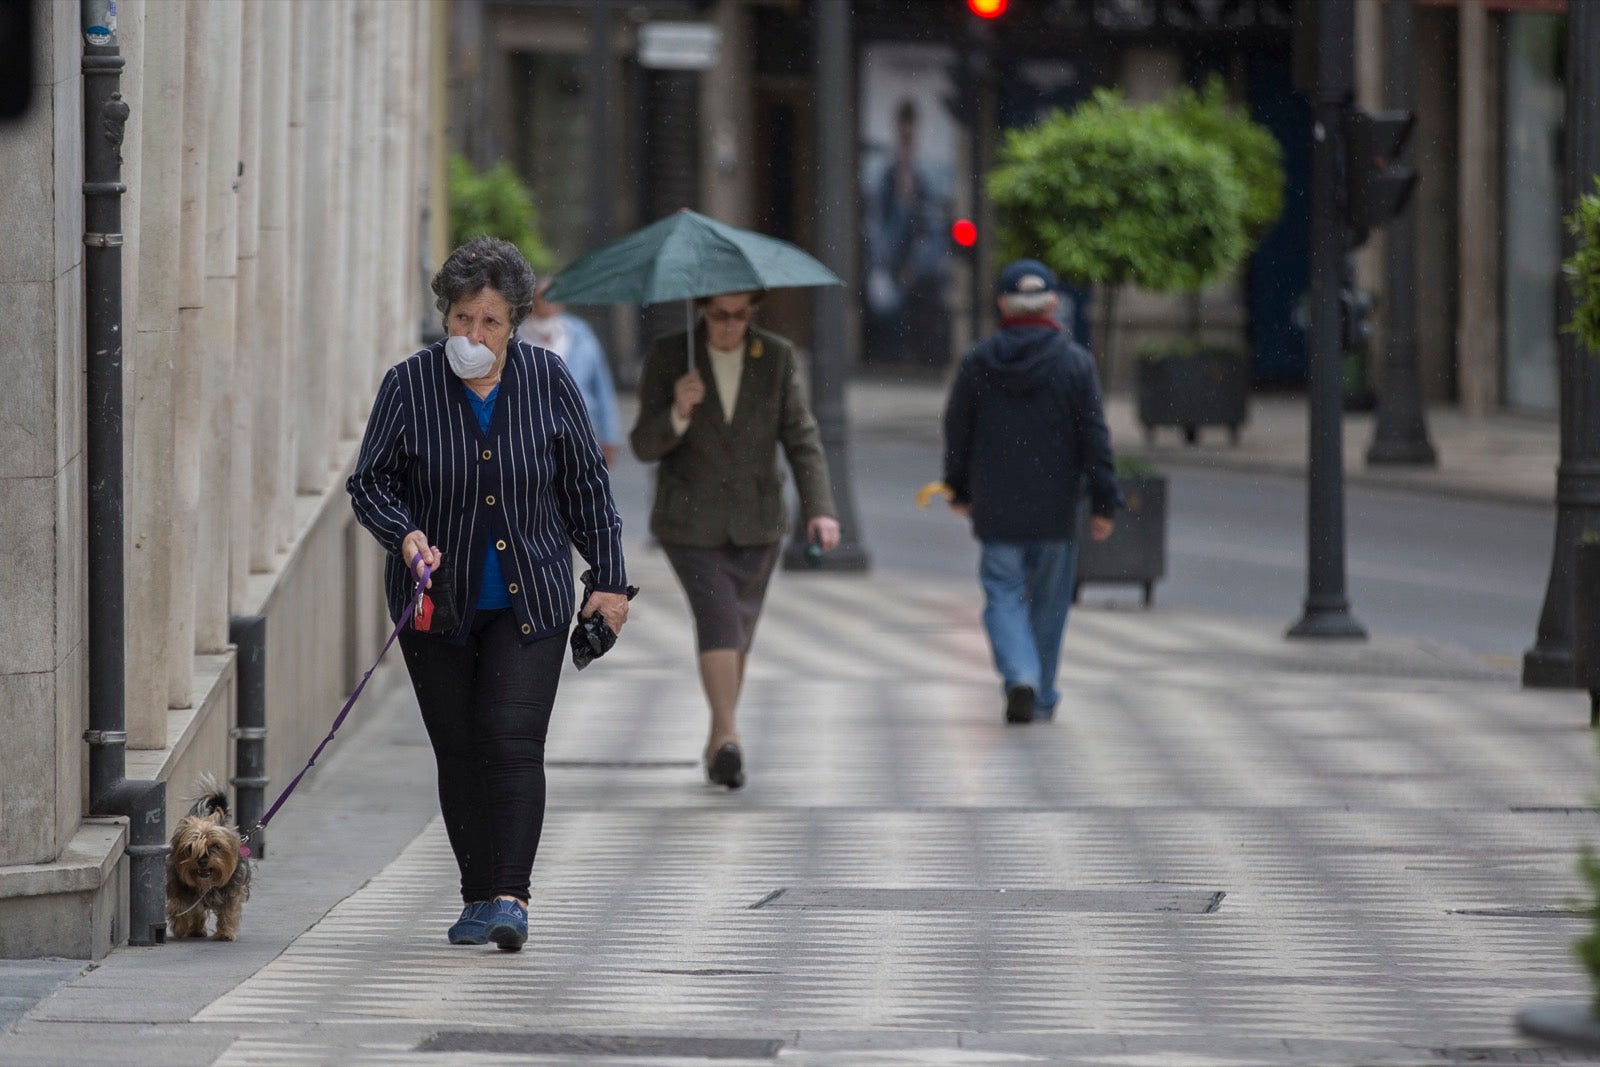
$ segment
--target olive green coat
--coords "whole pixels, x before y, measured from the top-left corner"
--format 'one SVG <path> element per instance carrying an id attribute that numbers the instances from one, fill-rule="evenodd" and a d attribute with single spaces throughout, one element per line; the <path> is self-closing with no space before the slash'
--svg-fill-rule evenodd
<path id="1" fill-rule="evenodd" d="M 659 461 L 650 530 L 661 543 L 694 547 L 751 546 L 778 543 L 789 530 L 783 495 L 784 476 L 776 458 L 780 444 L 797 481 L 802 511 L 807 519 L 835 514 L 818 427 L 811 414 L 793 346 L 782 337 L 751 327 L 731 426 L 725 418 L 701 325 L 695 332 L 695 362 L 706 392 L 681 437 L 673 432 L 671 412 L 675 382 L 685 373 L 687 357 L 684 332 L 661 337 L 650 347 L 639 385 L 639 414 L 630 439 L 634 453 L 643 462 Z"/>

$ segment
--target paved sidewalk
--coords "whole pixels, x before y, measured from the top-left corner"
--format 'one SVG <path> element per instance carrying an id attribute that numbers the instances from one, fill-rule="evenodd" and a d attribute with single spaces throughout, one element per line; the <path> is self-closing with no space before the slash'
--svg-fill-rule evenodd
<path id="1" fill-rule="evenodd" d="M 1440 407 L 1428 412 L 1429 435 L 1439 459 L 1437 467 L 1367 466 L 1364 455 L 1372 440 L 1374 417 L 1372 413 L 1347 413 L 1342 424 L 1346 479 L 1352 483 L 1438 493 L 1474 499 L 1553 507 L 1560 430 L 1555 418 L 1500 414 L 1472 421 L 1451 408 Z M 1260 394 L 1251 397 L 1249 418 L 1236 445 L 1230 444 L 1224 427 L 1203 428 L 1197 445 L 1185 445 L 1177 429 L 1157 429 L 1154 442 L 1148 442 L 1136 418 L 1133 395 L 1122 391 L 1107 400 L 1107 415 L 1117 453 L 1143 456 L 1162 466 L 1195 466 L 1301 475 L 1306 471 L 1308 426 L 1304 396 Z M 937 444 L 945 386 L 929 381 L 890 382 L 874 380 L 853 382 L 847 399 L 852 420 L 859 432 L 915 434 Z"/>
<path id="2" fill-rule="evenodd" d="M 1567 912 L 1579 844 L 1599 838 L 1593 744 L 1576 694 L 1519 692 L 1515 675 L 1449 648 L 1404 639 L 1331 646 L 1288 644 L 1273 630 L 1175 612 L 1086 607 L 1075 613 L 1066 651 L 1068 704 L 1057 724 L 1005 728 L 971 590 L 847 576 L 779 574 L 748 683 L 744 724 L 752 784 L 735 796 L 707 787 L 695 762 L 703 727 L 686 610 L 660 555 L 636 545 L 630 558 L 644 592 L 618 651 L 589 672 L 567 676 L 550 743 L 550 813 L 535 879 L 531 944 L 519 955 L 445 945 L 442 932 L 456 911 L 453 865 L 436 819 L 364 885 L 354 874 L 384 848 L 359 836 L 376 825 L 394 842 L 431 802 L 421 728 L 403 696 L 390 702 L 284 817 L 236 946 L 197 942 L 118 952 L 35 1008 L 0 1043 L 0 1064 L 683 1064 L 700 1062 L 814 1064 L 1430 1064 L 1537 1055 L 1511 1032 L 1512 1013 L 1532 1001 L 1586 993 L 1568 947 L 1584 923 Z M 305 900 L 319 890 L 332 910 L 311 925 Z M 330 817 L 349 801 L 351 840 Z"/>

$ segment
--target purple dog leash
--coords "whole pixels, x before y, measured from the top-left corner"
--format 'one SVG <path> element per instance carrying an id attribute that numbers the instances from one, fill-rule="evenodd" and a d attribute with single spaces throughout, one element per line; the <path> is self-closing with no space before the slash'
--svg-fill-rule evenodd
<path id="1" fill-rule="evenodd" d="M 248 831 L 241 836 L 241 855 L 249 857 L 248 843 L 252 837 L 264 829 L 312 767 L 335 735 L 354 706 L 368 681 L 399 634 L 414 618 L 431 575 L 431 567 L 423 562 L 421 576 L 407 608 L 392 631 L 377 658 L 367 670 L 336 716 L 327 735 L 317 747 L 305 765 L 286 786 L 260 820 Z"/>

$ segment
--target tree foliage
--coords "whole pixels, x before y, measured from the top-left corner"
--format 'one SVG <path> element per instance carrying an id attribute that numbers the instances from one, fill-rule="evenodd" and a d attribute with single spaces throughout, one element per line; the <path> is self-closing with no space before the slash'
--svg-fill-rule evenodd
<path id="1" fill-rule="evenodd" d="M 1241 109 L 1229 103 L 1227 89 L 1221 78 L 1212 75 L 1199 93 L 1185 86 L 1174 92 L 1164 103 L 1178 122 L 1196 139 L 1219 146 L 1228 153 L 1245 191 L 1242 222 L 1251 251 L 1279 217 L 1283 210 L 1285 177 L 1282 162 L 1282 148 L 1269 130 L 1254 121 Z"/>
<path id="2" fill-rule="evenodd" d="M 1600 176 L 1596 176 L 1596 190 L 1581 197 L 1567 222 L 1576 239 L 1576 252 L 1564 264 L 1564 270 L 1574 295 L 1573 319 L 1567 326 L 1593 355 L 1600 356 Z"/>
<path id="3" fill-rule="evenodd" d="M 553 257 L 539 236 L 536 210 L 529 189 L 504 159 L 480 174 L 462 155 L 452 154 L 448 164 L 448 182 L 452 247 L 457 247 L 474 237 L 485 235 L 501 238 L 516 245 L 537 273 L 551 267 Z"/>
<path id="4" fill-rule="evenodd" d="M 1134 285 L 1157 292 L 1198 289 L 1237 268 L 1281 211 L 1283 192 L 1281 153 L 1270 134 L 1228 103 L 1222 82 L 1213 79 L 1201 93 L 1183 89 L 1158 103 L 1135 107 L 1113 91 L 1101 90 L 1071 113 L 1056 111 L 1034 126 L 1008 132 L 987 188 L 999 212 L 1002 244 L 1005 256 L 1036 255 L 1065 276 L 1081 282 Z"/>

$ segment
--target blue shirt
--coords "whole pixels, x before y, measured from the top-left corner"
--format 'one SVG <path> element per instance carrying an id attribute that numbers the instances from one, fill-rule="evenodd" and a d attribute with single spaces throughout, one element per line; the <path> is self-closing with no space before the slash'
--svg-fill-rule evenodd
<path id="1" fill-rule="evenodd" d="M 482 610 L 508 608 L 511 603 L 501 565 L 500 554 L 493 542 L 495 537 L 490 533 L 482 575 L 481 591 L 476 603 L 476 608 Z M 499 393 L 498 383 L 486 397 L 481 398 L 470 387 L 462 386 L 483 433 L 488 433 L 496 399 Z"/>

